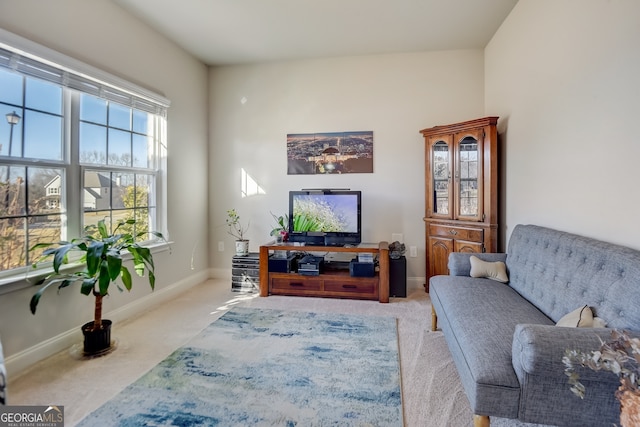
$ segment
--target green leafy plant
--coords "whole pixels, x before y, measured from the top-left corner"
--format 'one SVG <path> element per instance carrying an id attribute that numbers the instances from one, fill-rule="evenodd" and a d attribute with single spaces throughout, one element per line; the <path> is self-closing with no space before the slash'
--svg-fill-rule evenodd
<path id="1" fill-rule="evenodd" d="M 276 225 L 269 234 L 275 237 L 282 236 L 284 239 L 288 234 L 289 218 L 288 214 L 280 215 L 282 216 L 277 216 L 271 212 L 270 212 L 273 218 L 276 223 Z"/>
<path id="2" fill-rule="evenodd" d="M 244 236 L 248 229 L 250 224 L 248 223 L 246 227 L 242 226 L 240 222 L 240 217 L 234 208 L 227 211 L 228 216 L 226 219 L 226 223 L 228 227 L 228 233 L 234 237 L 238 240 L 242 241 L 246 240 Z"/>
<path id="3" fill-rule="evenodd" d="M 576 370 L 577 366 L 587 367 L 595 371 L 608 371 L 618 376 L 623 390 L 630 390 L 637 393 L 640 388 L 640 338 L 630 336 L 628 332 L 624 331 L 613 330 L 611 337 L 608 341 L 601 341 L 600 349 L 588 352 L 567 349 L 562 360 L 565 366 L 565 373 L 569 378 L 568 382 L 571 386 L 571 392 L 584 399 L 585 393 L 585 387 L 580 381 Z"/>
<path id="4" fill-rule="evenodd" d="M 40 299 L 46 289 L 56 284 L 59 290 L 78 282 L 80 283 L 80 292 L 85 295 L 93 295 L 95 300 L 93 330 L 102 328 L 102 300 L 109 292 L 110 285 L 119 279 L 129 292 L 132 288 L 132 277 L 130 271 L 123 263 L 123 253 L 128 252 L 132 257 L 134 269 L 138 276 L 144 276 L 146 270 L 150 287 L 153 291 L 155 284 L 155 278 L 153 257 L 149 248 L 141 246 L 136 240 L 150 233 L 164 241 L 162 233 L 143 231 L 132 234 L 129 230 L 134 228 L 135 219 L 119 221 L 110 235 L 105 220 L 98 221 L 97 225 L 93 224 L 84 227 L 84 237 L 67 241 L 62 241 L 55 243 L 38 243 L 29 250 L 44 249 L 41 258 L 33 264 L 34 269 L 41 262 L 53 257 L 52 264 L 54 272 L 43 279 L 41 288 L 31 297 L 30 306 L 31 312 L 35 314 Z M 83 253 L 77 263 L 85 265 L 81 271 L 65 273 L 60 271 L 61 267 L 69 262 L 69 254 L 78 251 Z M 121 287 L 117 285 L 118 290 L 123 291 Z"/>

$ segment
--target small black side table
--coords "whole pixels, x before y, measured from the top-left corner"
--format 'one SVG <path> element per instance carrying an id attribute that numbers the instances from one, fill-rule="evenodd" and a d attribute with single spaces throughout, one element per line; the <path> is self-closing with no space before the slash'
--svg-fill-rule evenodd
<path id="1" fill-rule="evenodd" d="M 259 291 L 259 252 L 250 252 L 246 255 L 234 255 L 232 261 L 232 291 L 255 292 Z"/>

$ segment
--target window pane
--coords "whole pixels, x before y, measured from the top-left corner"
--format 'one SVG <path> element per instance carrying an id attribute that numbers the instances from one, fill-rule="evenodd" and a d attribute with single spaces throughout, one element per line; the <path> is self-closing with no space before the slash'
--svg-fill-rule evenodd
<path id="1" fill-rule="evenodd" d="M 109 126 L 118 128 L 126 130 L 131 130 L 131 109 L 115 103 L 109 103 Z"/>
<path id="2" fill-rule="evenodd" d="M 23 87 L 22 86 L 23 77 L 16 73 L 11 72 L 2 68 L 0 71 L 0 102 L 21 106 L 23 101 L 22 92 Z"/>
<path id="3" fill-rule="evenodd" d="M 33 217 L 28 219 L 28 249 L 39 243 L 45 243 L 58 242 L 62 240 L 62 226 L 61 215 L 49 215 Z M 29 251 L 26 265 L 29 265 L 38 260 L 45 248 L 36 250 Z"/>
<path id="4" fill-rule="evenodd" d="M 108 133 L 109 137 L 108 151 L 109 151 L 108 163 L 111 165 L 126 166 L 131 166 L 131 133 L 110 128 Z"/>
<path id="5" fill-rule="evenodd" d="M 79 154 L 80 162 L 84 164 L 106 164 L 106 127 L 84 123 L 80 123 L 80 152 Z"/>
<path id="6" fill-rule="evenodd" d="M 0 155 L 8 157 L 10 150 L 13 156 L 19 157 L 21 156 L 22 140 L 22 118 L 24 115 L 22 109 L 0 104 Z M 6 115 L 14 113 L 21 117 L 20 121 L 16 124 L 10 125 L 6 119 Z"/>
<path id="7" fill-rule="evenodd" d="M 111 208 L 111 191 L 112 184 L 110 172 L 85 171 L 84 177 L 83 202 L 84 211 L 94 211 L 107 210 Z"/>
<path id="8" fill-rule="evenodd" d="M 31 158 L 54 160 L 63 160 L 62 141 L 62 117 L 27 110 L 25 113 L 25 133 L 24 140 L 25 148 L 24 157 Z"/>
<path id="9" fill-rule="evenodd" d="M 151 138 L 137 134 L 133 134 L 133 167 L 149 168 L 149 155 L 153 142 Z"/>
<path id="10" fill-rule="evenodd" d="M 62 115 L 62 88 L 57 85 L 39 80 L 30 78 L 26 78 L 25 103 L 25 107 L 43 111 L 58 115 Z"/>
<path id="11" fill-rule="evenodd" d="M 82 93 L 80 103 L 80 120 L 87 121 L 99 124 L 106 125 L 107 121 L 107 101 Z"/>
<path id="12" fill-rule="evenodd" d="M 0 179 L 1 183 L 0 192 L 0 216 L 15 216 L 25 214 L 25 190 L 24 186 L 25 180 L 25 167 L 16 167 L 0 166 Z"/>
<path id="13" fill-rule="evenodd" d="M 135 175 L 135 182 L 133 181 L 134 175 L 132 174 L 128 174 L 122 178 L 122 206 L 131 209 L 135 208 L 146 207 L 150 205 L 149 200 L 149 193 L 150 187 L 148 183 L 151 181 L 151 176 L 138 174 Z"/>
<path id="14" fill-rule="evenodd" d="M 127 203 L 131 204 L 131 201 L 127 200 L 127 190 L 129 187 L 133 187 L 134 181 L 134 173 L 113 173 L 113 181 L 112 204 L 112 209 L 122 209 L 134 206 L 128 206 Z"/>
<path id="15" fill-rule="evenodd" d="M 26 266 L 27 253 L 26 242 L 24 227 L 25 222 L 23 218 L 8 218 L 0 219 L 0 268 L 4 270 Z"/>
<path id="16" fill-rule="evenodd" d="M 154 182 L 154 175 L 146 175 L 138 174 L 136 178 L 136 207 L 146 207 L 152 205 L 151 196 L 153 189 L 152 183 Z"/>
<path id="17" fill-rule="evenodd" d="M 100 220 L 104 220 L 107 227 L 107 230 L 111 231 L 111 211 L 97 211 L 91 212 L 85 211 L 83 215 L 83 228 L 92 225 L 98 226 L 97 225 Z M 95 237 L 98 237 L 98 233 L 96 230 Z"/>
<path id="18" fill-rule="evenodd" d="M 137 110 L 133 110 L 133 131 L 138 133 L 145 134 L 152 134 L 153 129 L 151 128 L 153 121 L 151 114 L 141 111 Z"/>
<path id="19" fill-rule="evenodd" d="M 135 217 L 136 221 L 135 228 L 135 233 L 147 233 L 138 239 L 136 239 L 141 241 L 153 239 L 155 237 L 148 234 L 150 230 L 155 231 L 152 224 L 150 224 L 152 218 L 155 213 L 155 209 L 150 209 L 145 208 L 141 209 L 137 209 L 135 212 Z"/>
<path id="20" fill-rule="evenodd" d="M 48 169 L 42 168 L 28 167 L 28 215 L 48 213 L 62 213 L 62 207 L 66 204 L 63 195 L 64 184 L 63 179 L 63 169 Z"/>

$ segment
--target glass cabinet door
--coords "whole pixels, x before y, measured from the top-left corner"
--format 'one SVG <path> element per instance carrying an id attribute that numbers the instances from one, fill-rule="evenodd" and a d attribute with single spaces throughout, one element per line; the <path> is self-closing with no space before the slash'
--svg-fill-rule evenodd
<path id="1" fill-rule="evenodd" d="M 460 139 L 457 139 L 456 150 L 457 158 L 455 175 L 456 179 L 456 215 L 458 218 L 463 217 L 474 220 L 482 220 L 481 215 L 482 197 L 482 185 L 481 145 L 475 136 L 467 135 Z"/>
<path id="2" fill-rule="evenodd" d="M 451 177 L 452 177 L 452 153 L 451 149 L 450 138 L 440 138 L 433 141 L 431 145 L 431 156 L 432 182 L 430 183 L 432 192 L 432 215 L 450 218 L 453 212 Z"/>

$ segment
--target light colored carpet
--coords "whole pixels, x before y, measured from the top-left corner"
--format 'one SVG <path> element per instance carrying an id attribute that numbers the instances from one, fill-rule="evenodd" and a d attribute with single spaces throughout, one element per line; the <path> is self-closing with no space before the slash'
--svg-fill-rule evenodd
<path id="1" fill-rule="evenodd" d="M 9 377 L 9 405 L 65 405 L 65 426 L 70 427 L 135 381 L 174 351 L 185 344 L 230 308 L 236 306 L 312 312 L 347 313 L 380 316 L 392 316 L 398 318 L 398 327 L 404 418 L 406 427 L 472 427 L 472 414 L 442 332 L 430 332 L 430 300 L 423 290 L 415 290 L 409 293 L 407 298 L 392 298 L 389 304 L 368 301 L 272 296 L 265 298 L 232 292 L 229 281 L 211 280 L 189 290 L 176 299 L 125 323 L 114 323 L 113 336 L 119 340 L 118 349 L 108 356 L 84 361 L 76 360 L 66 352 L 62 352 L 36 365 L 18 378 Z M 510 420 L 494 418 L 491 423 L 492 427 L 532 426 Z"/>

